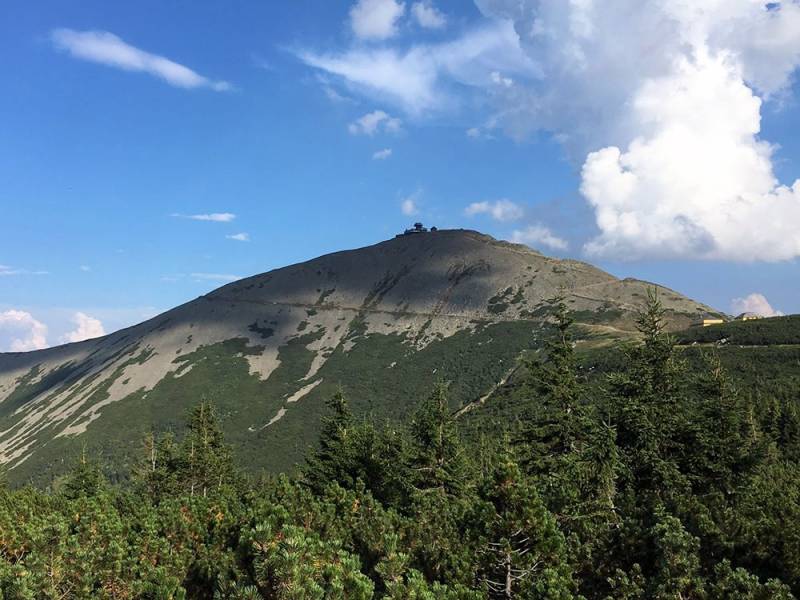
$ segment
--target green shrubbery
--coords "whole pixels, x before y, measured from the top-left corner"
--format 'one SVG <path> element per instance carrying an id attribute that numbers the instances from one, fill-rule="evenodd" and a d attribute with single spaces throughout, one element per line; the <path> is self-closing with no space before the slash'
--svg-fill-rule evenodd
<path id="1" fill-rule="evenodd" d="M 109 485 L 91 460 L 82 459 L 56 492 L 0 488 L 0 598 L 192 598 L 349 599 L 612 598 L 781 599 L 800 591 L 800 415 L 794 402 L 739 394 L 716 357 L 709 354 L 692 372 L 663 331 L 660 304 L 652 296 L 638 323 L 644 342 L 624 348 L 622 366 L 590 385 L 575 364 L 569 315 L 562 301 L 553 304 L 556 332 L 542 357 L 525 363 L 526 376 L 515 388 L 521 416 L 499 438 L 466 443 L 447 403 L 447 385 L 439 383 L 419 405 L 407 425 L 379 424 L 353 416 L 342 393 L 330 399 L 320 441 L 296 476 L 249 482 L 234 465 L 211 405 L 201 404 L 193 412 L 180 442 L 168 436 L 147 439 L 131 485 L 121 488 Z"/>

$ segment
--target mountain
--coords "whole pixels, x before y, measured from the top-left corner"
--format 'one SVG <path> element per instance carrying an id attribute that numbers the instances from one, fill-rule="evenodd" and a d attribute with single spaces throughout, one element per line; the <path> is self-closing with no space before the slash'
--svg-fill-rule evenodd
<path id="1" fill-rule="evenodd" d="M 470 230 L 447 230 L 402 236 L 364 248 L 339 252 L 237 281 L 140 324 L 100 338 L 34 352 L 0 354 L 0 462 L 7 464 L 11 480 L 47 483 L 66 469 L 82 447 L 100 457 L 112 477 L 125 477 L 141 450 L 141 442 L 148 432 L 179 429 L 189 408 L 205 397 L 218 406 L 227 438 L 232 442 L 240 462 L 254 470 L 288 470 L 316 438 L 324 400 L 341 385 L 356 412 L 389 419 L 401 418 L 437 378 L 450 379 L 454 409 L 489 394 L 514 368 L 521 352 L 536 349 L 547 332 L 548 300 L 563 289 L 586 343 L 598 344 L 632 335 L 635 315 L 650 287 L 658 287 L 673 329 L 682 329 L 698 317 L 720 314 L 669 289 L 633 279 L 620 279 L 581 261 L 552 259 L 524 246 L 503 242 Z"/>

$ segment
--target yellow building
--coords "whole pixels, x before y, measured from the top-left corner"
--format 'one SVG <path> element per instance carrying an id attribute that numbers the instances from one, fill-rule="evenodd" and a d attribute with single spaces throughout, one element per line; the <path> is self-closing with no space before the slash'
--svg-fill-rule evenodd
<path id="1" fill-rule="evenodd" d="M 705 327 L 713 325 L 723 324 L 725 321 L 719 318 L 704 318 L 694 324 L 696 326 L 700 327 Z"/>
<path id="2" fill-rule="evenodd" d="M 747 312 L 743 313 L 736 317 L 736 320 L 746 321 L 753 320 L 761 319 L 763 317 L 757 313 Z"/>

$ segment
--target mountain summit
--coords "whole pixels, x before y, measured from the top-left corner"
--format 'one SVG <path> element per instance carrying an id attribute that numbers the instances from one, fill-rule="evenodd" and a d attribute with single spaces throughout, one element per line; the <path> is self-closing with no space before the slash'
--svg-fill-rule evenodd
<path id="1" fill-rule="evenodd" d="M 273 471 L 288 469 L 315 438 L 323 399 L 342 385 L 354 408 L 390 418 L 403 416 L 410 405 L 436 377 L 451 380 L 454 404 L 469 403 L 494 387 L 514 366 L 519 353 L 538 346 L 550 310 L 547 301 L 562 290 L 582 331 L 611 339 L 629 334 L 648 287 L 657 287 L 673 327 L 680 329 L 699 317 L 718 313 L 669 289 L 633 279 L 620 280 L 587 263 L 550 258 L 529 248 L 468 230 L 441 230 L 404 235 L 364 248 L 338 252 L 234 282 L 140 324 L 100 338 L 34 352 L 0 354 L 0 461 L 10 467 L 12 478 L 49 479 L 63 470 L 75 450 L 83 446 L 103 455 L 124 478 L 148 431 L 174 428 L 190 407 L 205 397 L 218 405 L 227 435 L 245 464 Z"/>

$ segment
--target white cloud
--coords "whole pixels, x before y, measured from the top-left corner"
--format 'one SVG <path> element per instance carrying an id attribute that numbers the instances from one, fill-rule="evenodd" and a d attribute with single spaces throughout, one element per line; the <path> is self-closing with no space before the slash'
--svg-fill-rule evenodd
<path id="1" fill-rule="evenodd" d="M 696 0 L 621 0 L 609 3 L 553 0 L 476 0 L 486 15 L 512 20 L 524 48 L 540 68 L 540 83 L 527 86 L 497 86 L 498 125 L 517 137 L 536 130 L 552 131 L 576 159 L 583 161 L 581 191 L 594 210 L 600 234 L 584 247 L 590 255 L 621 258 L 662 257 L 739 260 L 786 260 L 800 255 L 800 179 L 791 185 L 781 185 L 773 171 L 774 147 L 759 137 L 762 102 L 785 92 L 800 61 L 800 2 L 778 2 L 770 9 L 762 1 Z"/>
<path id="2" fill-rule="evenodd" d="M 76 58 L 128 71 L 144 72 L 161 79 L 173 86 L 183 88 L 207 88 L 217 91 L 227 91 L 232 89 L 231 85 L 224 81 L 215 81 L 201 75 L 189 68 L 164 57 L 147 52 L 130 45 L 112 33 L 101 31 L 77 31 L 63 28 L 51 31 L 51 39 L 56 48 L 67 52 Z"/>
<path id="3" fill-rule="evenodd" d="M 241 276 L 237 275 L 230 274 L 208 273 L 191 273 L 191 277 L 197 281 L 205 281 L 228 282 L 232 282 L 241 279 Z"/>
<path id="4" fill-rule="evenodd" d="M 473 127 L 466 130 L 466 135 L 471 138 L 476 139 L 481 137 L 481 131 L 478 127 Z"/>
<path id="5" fill-rule="evenodd" d="M 355 36 L 360 39 L 367 40 L 384 40 L 397 35 L 397 21 L 405 14 L 405 4 L 394 0 L 359 0 L 350 8 L 350 26 Z"/>
<path id="6" fill-rule="evenodd" d="M 419 209 L 417 200 L 419 196 L 419 191 L 402 200 L 400 206 L 402 214 L 406 216 L 414 216 L 419 214 Z"/>
<path id="7" fill-rule="evenodd" d="M 732 314 L 737 315 L 743 313 L 753 313 L 765 317 L 781 316 L 785 313 L 776 310 L 772 307 L 764 295 L 757 293 L 753 293 L 744 298 L 736 298 L 732 300 L 731 305 Z"/>
<path id="8" fill-rule="evenodd" d="M 79 269 L 83 272 L 91 272 L 92 268 L 88 265 L 80 265 Z"/>
<path id="9" fill-rule="evenodd" d="M 497 71 L 492 71 L 490 75 L 491 82 L 497 85 L 502 86 L 507 88 L 513 86 L 513 79 L 502 75 Z"/>
<path id="10" fill-rule="evenodd" d="M 171 216 L 175 217 L 201 221 L 220 222 L 230 222 L 235 220 L 236 216 L 234 213 L 214 213 L 204 214 L 184 215 L 175 213 Z"/>
<path id="11" fill-rule="evenodd" d="M 388 133 L 396 133 L 400 131 L 401 127 L 401 121 L 397 118 L 391 116 L 381 110 L 377 110 L 370 113 L 365 114 L 348 125 L 348 131 L 353 135 L 357 135 L 361 134 L 365 135 L 372 136 L 381 131 Z"/>
<path id="12" fill-rule="evenodd" d="M 226 238 L 232 240 L 244 242 L 250 242 L 250 237 L 248 233 L 242 232 L 236 234 L 226 235 Z"/>
<path id="13" fill-rule="evenodd" d="M 545 246 L 551 249 L 558 250 L 566 250 L 568 247 L 568 242 L 552 233 L 551 229 L 539 224 L 533 224 L 521 230 L 515 230 L 512 234 L 512 241 L 516 243 L 520 243 L 532 246 Z"/>
<path id="14" fill-rule="evenodd" d="M 387 148 L 375 152 L 372 156 L 373 160 L 384 160 L 389 158 L 392 154 L 392 149 Z"/>
<path id="15" fill-rule="evenodd" d="M 32 271 L 27 269 L 22 268 L 18 268 L 5 265 L 0 265 L 0 277 L 14 276 L 19 275 L 49 275 L 49 272 L 44 270 L 36 270 Z"/>
<path id="16" fill-rule="evenodd" d="M 37 320 L 28 312 L 13 309 L 0 312 L 0 351 L 22 352 L 41 349 L 49 347 L 46 339 L 47 331 L 47 326 Z"/>
<path id="17" fill-rule="evenodd" d="M 356 46 L 348 50 L 323 54 L 307 50 L 297 52 L 298 57 L 309 66 L 336 78 L 353 90 L 392 104 L 412 115 L 419 115 L 427 111 L 441 111 L 458 105 L 458 94 L 464 93 L 465 88 L 483 89 L 491 79 L 492 71 L 530 76 L 536 72 L 535 63 L 522 50 L 512 24 L 504 20 L 492 20 L 449 41 L 433 44 L 415 44 L 401 48 Z"/>
<path id="18" fill-rule="evenodd" d="M 524 215 L 524 211 L 522 207 L 506 198 L 493 201 L 485 201 L 472 203 L 466 207 L 464 211 L 467 216 L 472 216 L 480 214 L 488 214 L 493 220 L 504 222 L 518 220 Z"/>
<path id="19" fill-rule="evenodd" d="M 63 343 L 73 343 L 104 336 L 105 332 L 102 322 L 98 319 L 90 316 L 82 312 L 76 312 L 72 318 L 72 322 L 77 326 L 74 330 L 64 335 L 60 340 Z"/>
<path id="20" fill-rule="evenodd" d="M 428 29 L 440 29 L 446 27 L 447 20 L 444 14 L 440 11 L 429 1 L 420 1 L 414 3 L 411 8 L 411 13 L 418 24 L 422 27 Z"/>

